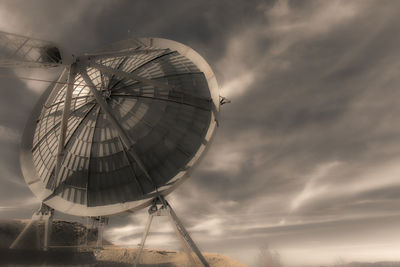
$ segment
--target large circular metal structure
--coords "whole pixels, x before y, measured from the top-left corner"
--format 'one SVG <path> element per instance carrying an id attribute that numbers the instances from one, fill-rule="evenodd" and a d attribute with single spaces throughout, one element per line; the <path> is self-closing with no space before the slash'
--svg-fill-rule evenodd
<path id="1" fill-rule="evenodd" d="M 79 216 L 106 216 L 139 209 L 149 205 L 158 194 L 166 195 L 172 191 L 189 176 L 193 168 L 207 148 L 216 128 L 216 120 L 219 110 L 219 98 L 218 87 L 214 74 L 205 60 L 191 48 L 173 41 L 159 38 L 139 38 L 115 43 L 99 51 L 76 58 L 60 77 L 58 82 L 44 93 L 33 111 L 24 131 L 21 154 L 21 165 L 25 180 L 35 195 L 47 205 L 61 212 Z"/>

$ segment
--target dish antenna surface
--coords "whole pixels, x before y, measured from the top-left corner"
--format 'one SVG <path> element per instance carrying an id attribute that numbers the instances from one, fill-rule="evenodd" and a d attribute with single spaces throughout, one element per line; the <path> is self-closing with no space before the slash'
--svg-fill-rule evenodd
<path id="1" fill-rule="evenodd" d="M 115 43 L 94 52 L 75 57 L 68 57 L 52 43 L 18 35 L 1 32 L 0 40 L 3 49 L 0 62 L 0 67 L 37 67 L 46 68 L 63 66 L 64 70 L 56 82 L 45 91 L 36 105 L 26 125 L 22 140 L 20 159 L 22 171 L 27 185 L 43 204 L 39 213 L 45 216 L 53 209 L 76 216 L 103 217 L 141 209 L 151 205 L 150 214 L 154 215 L 156 210 L 164 210 L 171 216 L 182 236 L 189 236 L 164 198 L 186 179 L 207 149 L 216 129 L 220 102 L 217 82 L 214 74 L 207 62 L 191 48 L 175 41 L 158 38 L 145 38 L 131 39 Z M 184 242 L 193 249 L 192 240 Z M 142 241 L 142 249 L 147 233 Z"/>

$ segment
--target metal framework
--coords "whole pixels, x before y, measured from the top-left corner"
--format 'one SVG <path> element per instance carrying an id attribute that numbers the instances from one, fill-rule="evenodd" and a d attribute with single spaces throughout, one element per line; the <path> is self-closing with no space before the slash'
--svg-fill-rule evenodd
<path id="1" fill-rule="evenodd" d="M 167 216 L 169 219 L 171 224 L 174 229 L 177 236 L 182 246 L 190 264 L 190 266 L 198 266 L 198 265 L 192 255 L 193 251 L 198 258 L 203 266 L 208 267 L 210 266 L 196 245 L 183 225 L 170 205 L 165 199 L 165 198 L 161 196 L 153 200 L 152 206 L 148 210 L 149 215 L 142 238 L 141 242 L 139 245 L 139 250 L 135 258 L 134 267 L 135 267 L 139 264 L 141 255 L 149 232 L 152 221 L 154 216 Z"/>
<path id="2" fill-rule="evenodd" d="M 99 249 L 103 249 L 103 237 L 104 227 L 108 222 L 108 217 L 101 216 L 97 217 L 88 217 L 96 227 L 97 229 L 97 240 L 95 246 L 89 246 L 88 241 L 88 236 L 86 236 L 86 245 L 83 247 L 79 245 L 75 246 L 57 246 L 51 245 L 51 241 L 52 225 L 54 214 L 54 210 L 42 202 L 40 209 L 34 213 L 30 221 L 26 224 L 24 228 L 10 246 L 9 249 L 19 249 L 25 238 L 32 226 L 39 223 L 43 221 L 44 225 L 43 240 L 43 244 L 41 245 L 39 232 L 38 228 L 36 228 L 38 240 L 37 241 L 39 249 L 46 251 L 52 248 L 66 247 L 71 248 L 76 247 L 88 249 L 90 248 Z M 86 235 L 89 233 L 87 231 Z M 88 231 L 88 228 L 85 229 Z"/>
<path id="3" fill-rule="evenodd" d="M 109 216 L 141 209 L 150 206 L 148 220 L 134 265 L 138 263 L 149 231 L 153 216 L 167 216 L 171 223 L 192 267 L 196 265 L 193 252 L 205 267 L 209 265 L 175 213 L 164 197 L 188 178 L 208 147 L 218 124 L 219 106 L 228 102 L 225 98 L 220 99 L 215 76 L 207 62 L 191 48 L 170 40 L 155 38 L 132 39 L 116 43 L 99 51 L 75 58 L 71 64 L 61 58 L 61 53 L 53 43 L 18 35 L 0 32 L 0 67 L 55 67 L 61 65 L 65 67 L 57 82 L 44 93 L 31 115 L 22 139 L 21 160 L 22 171 L 26 182 L 35 195 L 42 201 L 42 205 L 10 247 L 16 249 L 33 223 L 44 220 L 45 225 L 43 249 L 47 250 L 49 246 L 52 217 L 55 209 L 72 215 L 96 218 L 98 231 L 97 248 L 102 248 L 103 227 Z"/>
<path id="4" fill-rule="evenodd" d="M 42 204 L 39 210 L 33 214 L 31 220 L 29 221 L 21 232 L 10 246 L 11 249 L 19 248 L 20 245 L 24 238 L 28 232 L 28 231 L 32 226 L 33 225 L 42 221 L 44 221 L 44 233 L 43 250 L 47 251 L 49 247 L 50 235 L 51 237 L 52 220 L 54 213 L 54 209 L 53 209 L 42 203 Z"/>
<path id="5" fill-rule="evenodd" d="M 152 199 L 160 195 L 166 195 L 172 191 L 189 176 L 194 166 L 205 151 L 216 129 L 220 102 L 215 77 L 207 63 L 196 53 L 186 46 L 169 40 L 153 38 L 128 40 L 92 54 L 78 57 L 71 65 L 67 65 L 55 86 L 46 92 L 32 114 L 23 137 L 21 159 L 23 174 L 32 191 L 46 204 L 63 212 L 80 216 L 107 216 L 127 211 L 140 209 L 151 204 Z"/>
<path id="6" fill-rule="evenodd" d="M 0 31 L 0 67 L 40 67 L 45 68 L 52 67 L 56 67 L 62 64 L 60 51 L 53 43 L 20 35 Z"/>

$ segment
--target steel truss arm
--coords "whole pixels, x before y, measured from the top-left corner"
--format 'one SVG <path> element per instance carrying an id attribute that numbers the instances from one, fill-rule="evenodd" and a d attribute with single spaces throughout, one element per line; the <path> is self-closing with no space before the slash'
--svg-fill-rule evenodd
<path id="1" fill-rule="evenodd" d="M 60 51 L 53 43 L 32 38 L 25 36 L 4 32 L 0 31 L 0 67 L 56 67 L 62 64 Z"/>

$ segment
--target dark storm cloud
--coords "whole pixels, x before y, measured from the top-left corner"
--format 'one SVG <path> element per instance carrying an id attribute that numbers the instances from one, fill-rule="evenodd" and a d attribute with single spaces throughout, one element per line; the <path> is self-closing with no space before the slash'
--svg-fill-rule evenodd
<path id="1" fill-rule="evenodd" d="M 284 20 L 277 27 L 284 28 L 280 36 L 265 37 L 264 47 L 262 30 L 266 25 L 256 27 L 252 46 L 244 38 L 242 49 L 249 53 L 258 55 L 258 60 L 253 61 L 256 66 L 246 65 L 255 77 L 242 95 L 233 94 L 234 103 L 223 107 L 219 132 L 209 157 L 195 175 L 193 191 L 203 191 L 196 200 L 191 197 L 189 208 L 183 210 L 185 214 L 190 213 L 198 200 L 202 203 L 200 210 L 211 210 L 223 217 L 226 212 L 249 216 L 232 221 L 238 225 L 255 216 L 267 224 L 324 217 L 343 218 L 357 214 L 379 215 L 396 213 L 398 202 L 398 175 L 399 130 L 396 117 L 399 111 L 396 102 L 398 95 L 398 52 L 399 38 L 393 33 L 398 31 L 397 17 L 393 8 L 394 2 L 387 2 L 388 5 L 377 5 L 373 2 L 348 2 L 349 14 L 333 22 L 329 26 L 329 9 L 336 13 L 335 5 L 346 6 L 346 2 L 336 2 L 332 5 L 316 1 L 301 10 L 291 9 L 289 4 L 289 17 L 295 17 L 293 24 Z M 219 160 L 229 165 L 210 170 L 209 165 Z M 285 47 L 276 56 L 270 51 L 276 45 Z M 190 192 L 181 192 L 187 188 L 178 190 L 184 200 L 194 195 Z M 265 210 L 282 211 L 262 216 L 257 215 Z M 213 200 L 210 204 L 204 203 L 203 198 Z M 335 225 L 339 230 L 341 223 L 337 221 Z M 229 200 L 234 201 L 231 205 L 225 206 Z M 224 223 L 233 223 L 229 217 Z M 327 235 L 322 233 L 317 234 L 323 238 Z"/>
<path id="2" fill-rule="evenodd" d="M 322 244 L 336 235 L 335 245 L 358 245 L 367 240 L 361 236 L 368 231 L 379 233 L 380 225 L 392 230 L 399 201 L 399 136 L 398 116 L 400 109 L 397 100 L 400 96 L 398 71 L 400 67 L 399 6 L 397 1 L 356 1 L 88 1 L 0 1 L 0 29 L 27 34 L 56 42 L 76 54 L 94 49 L 111 42 L 134 36 L 153 36 L 173 39 L 189 45 L 205 57 L 215 71 L 221 86 L 221 94 L 231 99 L 233 103 L 223 106 L 217 135 L 208 153 L 191 178 L 168 198 L 201 245 L 209 250 L 226 251 L 235 256 L 234 248 L 247 247 L 250 255 L 264 242 L 275 244 L 283 251 L 293 249 L 292 242 L 312 248 L 312 244 Z M 18 141 L 7 136 L 13 133 L 21 134 L 25 120 L 43 86 L 36 84 L 34 89 L 15 78 L 11 80 L 2 78 L 3 94 L 0 109 L 1 160 L 8 176 L 3 178 L 0 198 L 2 205 L 11 207 L 21 198 L 31 198 L 32 194 L 20 184 L 10 182 L 13 178 L 22 180 L 18 165 Z M 137 240 L 146 216 L 144 212 L 110 221 L 109 237 L 126 244 Z M 23 212 L 7 209 L 0 210 L 5 216 L 29 216 L 29 207 Z M 168 229 L 154 235 L 165 242 Z M 363 231 L 351 235 L 358 223 L 363 223 Z M 385 233 L 375 238 L 383 242 L 389 235 Z M 249 256 L 237 256 L 250 263 Z M 376 243 L 368 239 L 372 247 Z"/>
<path id="3" fill-rule="evenodd" d="M 19 165 L 19 144 L 26 119 L 38 98 L 38 95 L 27 88 L 23 82 L 15 78 L 15 74 L 8 70 L 0 70 L 2 94 L 0 98 L 0 112 L 1 116 L 0 129 L 0 163 L 1 175 L 0 198 L 1 199 L 0 210 L 1 217 L 6 218 L 30 217 L 32 213 L 32 209 L 36 209 L 39 202 L 32 194 L 24 182 Z"/>
<path id="4" fill-rule="evenodd" d="M 229 140 L 224 143 L 228 146 L 234 143 L 243 142 L 247 145 L 251 140 L 245 138 L 247 133 L 254 132 L 272 141 L 245 152 L 236 181 L 240 182 L 245 180 L 238 191 L 245 190 L 247 183 L 251 184 L 249 190 L 256 189 L 261 195 L 275 190 L 280 193 L 286 188 L 296 185 L 296 181 L 320 164 L 332 161 L 358 162 L 367 166 L 371 163 L 380 164 L 395 156 L 397 152 L 392 146 L 396 141 L 398 129 L 396 125 L 385 129 L 385 135 L 376 128 L 388 114 L 385 101 L 390 101 L 395 94 L 396 75 L 388 76 L 388 61 L 394 61 L 393 50 L 399 40 L 391 37 L 397 26 L 393 26 L 392 17 L 386 18 L 388 8 L 372 8 L 367 3 L 365 13 L 355 15 L 351 22 L 355 27 L 348 27 L 347 23 L 340 23 L 327 33 L 323 32 L 307 38 L 295 40 L 278 59 L 283 60 L 288 59 L 289 68 L 282 70 L 275 70 L 263 75 L 264 68 L 254 75 L 259 77 L 250 90 L 234 104 L 223 109 L 222 119 L 224 123 L 221 127 L 219 135 Z M 263 184 L 269 177 L 259 177 L 266 172 L 259 168 L 268 170 L 270 177 L 284 169 L 292 179 L 292 184 L 276 182 L 277 187 L 269 181 Z M 216 192 L 220 192 L 224 182 L 212 182 L 215 173 L 204 173 L 205 178 L 195 182 L 216 185 Z M 367 27 L 371 13 L 383 20 L 379 26 Z M 253 165 L 255 155 L 264 159 L 263 165 L 258 168 Z M 380 83 L 382 75 L 386 78 L 388 84 L 383 87 Z M 371 40 L 370 32 L 379 31 L 378 37 Z M 228 182 L 236 179 L 228 178 L 229 174 L 220 173 Z M 364 99 L 375 92 L 381 92 L 371 99 Z M 337 67 L 347 60 L 348 65 Z M 263 55 L 262 50 L 253 52 Z M 268 54 L 268 46 L 263 52 Z M 233 185 L 231 190 L 236 191 Z M 278 178 L 283 178 L 281 173 Z M 390 38 L 390 42 L 384 41 Z"/>

